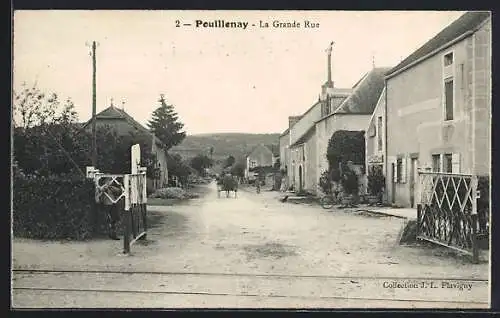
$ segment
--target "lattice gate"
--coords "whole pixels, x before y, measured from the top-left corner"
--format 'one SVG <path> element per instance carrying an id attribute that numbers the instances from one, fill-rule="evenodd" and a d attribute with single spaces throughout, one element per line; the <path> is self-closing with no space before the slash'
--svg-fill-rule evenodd
<path id="1" fill-rule="evenodd" d="M 124 229 L 124 244 L 123 248 L 125 253 L 130 253 L 130 248 L 137 240 L 146 238 L 147 230 L 147 183 L 146 168 L 140 166 L 140 149 L 138 144 L 132 146 L 131 151 L 131 174 L 110 174 L 102 173 L 94 167 L 88 166 L 86 170 L 87 174 L 87 178 L 93 179 L 95 184 L 95 198 L 96 202 L 100 202 L 103 196 L 113 204 L 117 204 L 120 200 L 124 199 L 125 205 L 122 217 Z M 109 187 L 111 184 L 116 191 L 113 195 L 109 195 L 104 189 Z"/>
<path id="2" fill-rule="evenodd" d="M 479 232 L 477 201 L 479 196 L 477 190 L 478 180 L 477 176 L 471 175 L 425 172 L 419 171 L 420 201 L 417 207 L 417 238 L 439 244 L 471 255 L 474 262 L 479 262 L 478 236 Z M 489 211 L 481 211 L 481 213 L 489 213 Z"/>

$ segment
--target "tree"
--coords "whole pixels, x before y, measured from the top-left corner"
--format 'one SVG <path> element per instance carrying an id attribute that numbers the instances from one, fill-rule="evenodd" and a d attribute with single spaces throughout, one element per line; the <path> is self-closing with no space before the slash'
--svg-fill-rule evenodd
<path id="1" fill-rule="evenodd" d="M 191 169 L 188 164 L 187 165 L 179 154 L 168 154 L 167 157 L 167 165 L 169 173 L 170 176 L 174 176 L 178 178 L 183 184 L 187 182 L 188 177 L 191 171 Z"/>
<path id="2" fill-rule="evenodd" d="M 190 166 L 194 169 L 199 173 L 203 175 L 204 173 L 204 169 L 210 167 L 212 162 L 211 161 L 207 156 L 202 154 L 198 154 L 198 155 L 191 159 Z"/>
<path id="3" fill-rule="evenodd" d="M 238 162 L 233 165 L 231 169 L 231 174 L 236 176 L 242 178 L 244 177 L 245 165 L 244 163 L 240 162 Z"/>
<path id="4" fill-rule="evenodd" d="M 184 124 L 180 122 L 177 114 L 174 110 L 174 105 L 168 105 L 163 94 L 161 94 L 159 99 L 160 107 L 153 111 L 151 119 L 148 123 L 148 127 L 159 139 L 163 143 L 162 146 L 165 150 L 169 150 L 174 146 L 179 144 L 185 139 L 186 134 L 183 130 Z"/>
<path id="5" fill-rule="evenodd" d="M 234 164 L 236 160 L 234 156 L 230 155 L 225 161 L 224 166 L 224 168 L 227 168 L 233 166 L 233 164 Z"/>
<path id="6" fill-rule="evenodd" d="M 21 169 L 28 174 L 36 174 L 40 175 L 78 173 L 83 176 L 83 167 L 90 161 L 84 142 L 86 136 L 79 136 L 79 129 L 77 125 L 77 115 L 72 101 L 68 98 L 64 103 L 60 102 L 57 94 L 45 94 L 34 84 L 31 88 L 23 84 L 22 89 L 14 93 L 13 109 L 14 113 L 14 155 Z"/>
<path id="7" fill-rule="evenodd" d="M 342 174 L 340 169 L 349 161 L 351 161 L 355 164 L 364 164 L 365 158 L 365 144 L 364 131 L 348 131 L 342 130 L 334 133 L 329 141 L 327 151 L 327 158 L 332 181 L 339 181 Z"/>

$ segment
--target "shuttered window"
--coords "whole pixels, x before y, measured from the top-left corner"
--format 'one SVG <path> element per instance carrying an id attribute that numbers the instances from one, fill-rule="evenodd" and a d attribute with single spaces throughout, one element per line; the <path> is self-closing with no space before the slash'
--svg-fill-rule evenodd
<path id="1" fill-rule="evenodd" d="M 452 154 L 444 154 L 444 160 L 443 165 L 444 167 L 443 171 L 447 173 L 452 173 Z"/>
<path id="2" fill-rule="evenodd" d="M 454 83 L 453 79 L 450 79 L 445 81 L 445 120 L 453 120 L 454 111 L 453 96 L 453 91 Z"/>
<path id="3" fill-rule="evenodd" d="M 397 183 L 398 179 L 397 164 L 393 163 L 392 165 L 393 169 L 393 182 L 396 183 Z"/>
<path id="4" fill-rule="evenodd" d="M 460 155 L 459 153 L 455 153 L 453 154 L 452 155 L 452 162 L 451 160 L 452 168 L 452 173 L 460 173 Z"/>
<path id="5" fill-rule="evenodd" d="M 407 158 L 405 157 L 404 156 L 401 160 L 401 183 L 406 183 L 407 175 Z"/>
<path id="6" fill-rule="evenodd" d="M 435 172 L 440 172 L 441 168 L 441 155 L 439 154 L 434 154 L 436 155 L 432 155 L 432 171 Z"/>
<path id="7" fill-rule="evenodd" d="M 396 171 L 396 176 L 397 174 L 396 182 L 401 182 L 402 178 L 402 169 L 403 161 L 400 157 L 398 160 L 397 158 Z"/>
<path id="8" fill-rule="evenodd" d="M 382 116 L 380 116 L 378 117 L 377 126 L 377 133 L 378 147 L 378 151 L 381 151 L 382 149 Z"/>

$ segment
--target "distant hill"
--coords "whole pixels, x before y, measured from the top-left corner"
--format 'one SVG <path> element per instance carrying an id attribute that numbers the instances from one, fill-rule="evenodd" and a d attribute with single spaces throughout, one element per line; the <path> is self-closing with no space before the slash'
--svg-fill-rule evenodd
<path id="1" fill-rule="evenodd" d="M 184 158 L 189 159 L 201 153 L 210 156 L 210 147 L 214 147 L 213 157 L 214 161 L 220 161 L 226 159 L 229 155 L 233 155 L 238 160 L 243 160 L 247 154 L 253 150 L 253 148 L 260 144 L 266 145 L 277 155 L 279 155 L 279 133 L 271 134 L 230 133 L 216 133 L 212 134 L 206 134 L 188 135 L 181 144 L 172 148 L 169 152 L 179 154 Z"/>

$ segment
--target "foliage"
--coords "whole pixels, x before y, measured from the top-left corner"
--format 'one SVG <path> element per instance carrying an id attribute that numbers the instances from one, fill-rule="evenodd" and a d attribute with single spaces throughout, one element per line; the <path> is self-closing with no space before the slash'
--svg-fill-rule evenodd
<path id="1" fill-rule="evenodd" d="M 244 160 L 246 156 L 256 147 L 261 144 L 268 145 L 274 145 L 274 149 L 279 149 L 278 142 L 279 138 L 279 134 L 260 134 L 238 133 L 218 133 L 214 134 L 187 135 L 181 144 L 173 147 L 168 153 L 174 153 L 178 152 L 187 158 L 195 156 L 201 152 L 210 156 L 210 151 L 207 146 L 214 148 L 211 158 L 216 165 L 219 160 L 222 162 L 231 154 L 235 157 L 236 161 Z"/>
<path id="2" fill-rule="evenodd" d="M 180 155 L 176 154 L 168 154 L 167 159 L 167 164 L 169 175 L 169 176 L 173 176 L 178 177 L 181 181 L 182 182 L 186 180 L 187 180 L 191 170 L 188 164 L 184 161 Z"/>
<path id="3" fill-rule="evenodd" d="M 369 169 L 368 180 L 368 190 L 371 195 L 377 196 L 381 196 L 382 193 L 385 187 L 385 177 L 383 173 L 382 168 L 381 166 L 372 166 L 370 170 Z"/>
<path id="4" fill-rule="evenodd" d="M 14 178 L 13 205 L 13 228 L 15 236 L 39 239 L 86 239 L 90 237 L 93 231 L 91 212 L 94 199 L 94 184 L 89 180 L 66 177 L 47 177 L 25 178 L 19 176 Z"/>
<path id="5" fill-rule="evenodd" d="M 329 163 L 329 167 L 332 172 L 336 174 L 332 176 L 336 179 L 336 175 L 340 177 L 338 170 L 339 164 L 343 164 L 351 161 L 355 164 L 365 164 L 365 142 L 364 131 L 349 131 L 341 130 L 334 133 L 329 141 L 327 151 L 327 159 Z"/>
<path id="6" fill-rule="evenodd" d="M 224 168 L 225 168 L 233 166 L 233 164 L 234 164 L 236 160 L 234 156 L 230 155 L 229 155 L 225 161 L 223 169 Z"/>
<path id="7" fill-rule="evenodd" d="M 205 168 L 209 168 L 212 164 L 212 162 L 208 156 L 202 154 L 198 154 L 198 155 L 191 159 L 190 166 L 194 169 L 199 173 L 203 175 L 204 174 L 204 170 Z"/>
<path id="8" fill-rule="evenodd" d="M 245 174 L 245 164 L 241 162 L 238 162 L 233 165 L 231 169 L 231 174 L 238 177 L 243 178 Z"/>
<path id="9" fill-rule="evenodd" d="M 162 188 L 157 190 L 150 196 L 151 198 L 172 199 L 180 199 L 178 200 L 194 198 L 198 197 L 198 195 L 187 192 L 184 189 L 176 187 L 169 187 L 167 188 Z"/>
<path id="10" fill-rule="evenodd" d="M 74 104 L 69 98 L 61 105 L 58 95 L 54 93 L 50 94 L 45 94 L 37 87 L 36 83 L 30 87 L 23 82 L 21 90 L 14 92 L 13 113 L 14 111 L 14 126 L 25 129 L 37 126 L 42 126 L 48 124 L 56 124 L 76 122 L 77 118 L 77 114 L 74 108 Z"/>
<path id="11" fill-rule="evenodd" d="M 168 150 L 174 146 L 180 144 L 186 136 L 186 133 L 182 129 L 185 125 L 180 122 L 177 114 L 174 110 L 174 105 L 168 105 L 163 93 L 158 101 L 161 105 L 152 114 L 151 119 L 148 124 L 149 129 L 163 142 L 162 148 Z"/>

